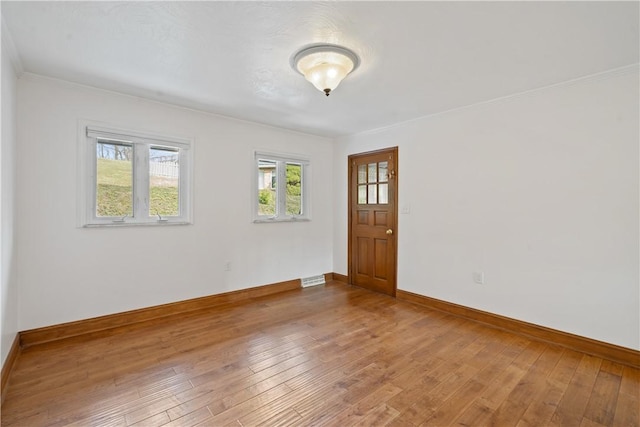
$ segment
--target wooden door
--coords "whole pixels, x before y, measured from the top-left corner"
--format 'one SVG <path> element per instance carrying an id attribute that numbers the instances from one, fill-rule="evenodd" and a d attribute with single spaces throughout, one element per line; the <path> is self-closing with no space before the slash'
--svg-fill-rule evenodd
<path id="1" fill-rule="evenodd" d="M 349 282 L 354 285 L 389 295 L 395 296 L 396 288 L 397 225 L 397 147 L 383 150 L 349 156 Z"/>

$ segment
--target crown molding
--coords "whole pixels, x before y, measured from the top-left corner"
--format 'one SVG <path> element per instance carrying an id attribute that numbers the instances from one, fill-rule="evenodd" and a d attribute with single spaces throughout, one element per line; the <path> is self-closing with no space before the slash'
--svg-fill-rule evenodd
<path id="1" fill-rule="evenodd" d="M 336 141 L 355 136 L 372 135 L 385 132 L 396 128 L 400 128 L 412 123 L 418 122 L 449 114 L 474 108 L 485 105 L 494 104 L 551 90 L 581 84 L 600 81 L 640 72 L 640 62 L 631 64 L 580 77 L 527 90 L 518 92 L 500 97 L 461 106 L 442 111 L 432 113 L 385 126 L 351 134 L 344 134 L 333 137 Z"/>

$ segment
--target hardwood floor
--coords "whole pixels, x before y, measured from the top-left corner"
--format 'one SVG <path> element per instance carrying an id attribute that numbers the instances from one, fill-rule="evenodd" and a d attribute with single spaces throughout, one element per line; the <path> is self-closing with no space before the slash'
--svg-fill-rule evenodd
<path id="1" fill-rule="evenodd" d="M 23 349 L 16 363 L 2 410 L 2 426 L 229 426 L 322 425 L 411 426 L 415 425 L 576 426 L 639 426 L 640 370 L 598 358 L 535 341 L 446 314 L 334 282 L 323 286 L 298 290 L 200 311 L 170 320 L 165 319 Z"/>

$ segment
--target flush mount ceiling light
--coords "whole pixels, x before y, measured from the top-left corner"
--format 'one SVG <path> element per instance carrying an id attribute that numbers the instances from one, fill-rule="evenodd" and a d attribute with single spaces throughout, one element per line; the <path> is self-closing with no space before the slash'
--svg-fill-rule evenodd
<path id="1" fill-rule="evenodd" d="M 291 64 L 293 68 L 301 74 L 319 90 L 323 92 L 328 96 L 340 83 L 348 74 L 357 68 L 360 62 L 356 54 L 350 50 L 340 46 L 327 44 L 310 46 L 299 51 L 292 57 Z"/>

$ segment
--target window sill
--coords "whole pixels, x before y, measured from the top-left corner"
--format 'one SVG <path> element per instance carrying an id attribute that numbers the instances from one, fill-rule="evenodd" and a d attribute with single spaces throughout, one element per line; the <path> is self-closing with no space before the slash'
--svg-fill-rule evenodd
<path id="1" fill-rule="evenodd" d="M 278 223 L 287 222 L 291 223 L 300 222 L 309 222 L 311 218 L 303 217 L 285 217 L 283 218 L 264 218 L 254 219 L 253 223 Z"/>
<path id="2" fill-rule="evenodd" d="M 90 228 L 129 227 L 166 226 L 170 226 L 191 225 L 193 222 L 185 221 L 154 221 L 152 222 L 115 222 L 95 223 L 85 224 L 80 227 L 83 228 Z"/>

